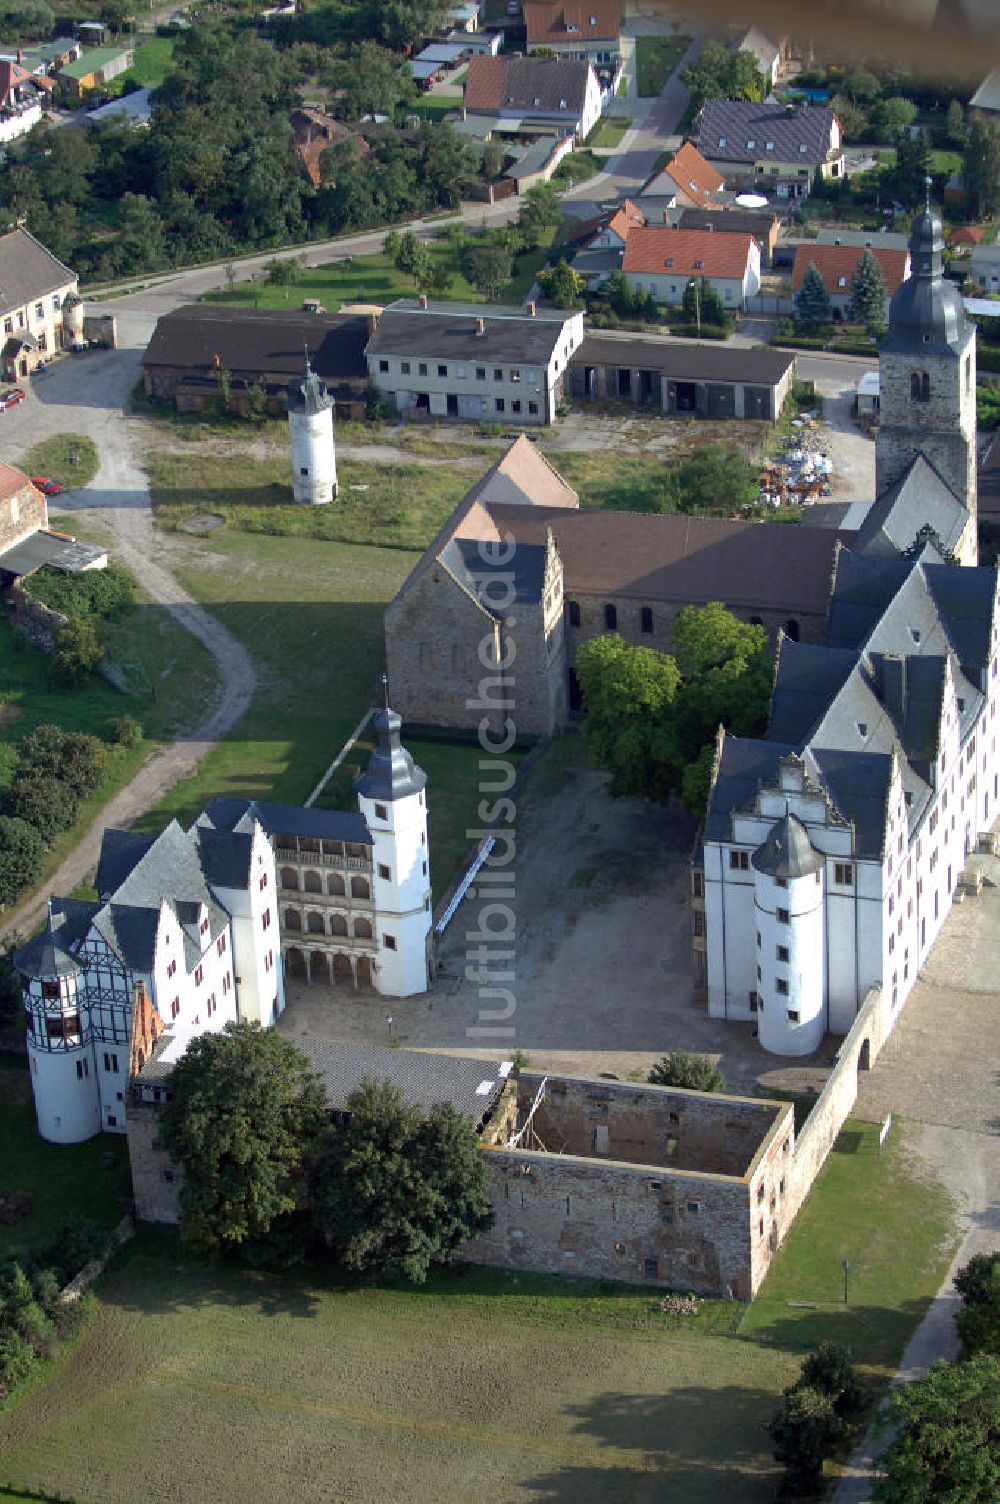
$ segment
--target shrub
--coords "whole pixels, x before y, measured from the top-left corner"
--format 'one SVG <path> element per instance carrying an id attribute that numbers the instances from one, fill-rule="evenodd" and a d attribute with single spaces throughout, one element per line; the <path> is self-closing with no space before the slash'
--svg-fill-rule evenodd
<path id="1" fill-rule="evenodd" d="M 850 1424 L 860 1418 L 866 1406 L 866 1397 L 860 1377 L 847 1349 L 835 1342 L 824 1341 L 806 1357 L 802 1365 L 802 1382 L 829 1395 L 838 1416 Z"/>
<path id="2" fill-rule="evenodd" d="M 725 1077 L 707 1057 L 693 1054 L 678 1049 L 664 1056 L 651 1067 L 647 1080 L 652 1084 L 677 1087 L 707 1092 L 720 1092 L 725 1090 Z"/>
<path id="3" fill-rule="evenodd" d="M 27 822 L 38 830 L 46 844 L 50 844 L 55 837 L 72 826 L 79 812 L 79 799 L 75 792 L 61 779 L 48 775 L 29 774 L 15 780 L 9 798 L 10 812 L 16 817 Z"/>
<path id="4" fill-rule="evenodd" d="M 954 1280 L 955 1287 L 966 1306 L 990 1301 L 993 1297 L 993 1280 L 994 1272 L 1000 1264 L 1000 1251 L 987 1254 L 975 1254 L 956 1274 Z"/>
<path id="5" fill-rule="evenodd" d="M 103 745 L 97 738 L 84 733 L 68 732 L 50 723 L 42 723 L 24 738 L 17 748 L 21 776 L 26 774 L 49 775 L 60 779 L 81 795 L 92 792 L 99 784 L 106 754 Z"/>
<path id="6" fill-rule="evenodd" d="M 12 903 L 26 890 L 34 886 L 41 878 L 45 848 L 43 839 L 35 827 L 16 817 L 0 816 L 0 907 Z"/>
<path id="7" fill-rule="evenodd" d="M 134 748 L 142 741 L 144 734 L 144 729 L 141 722 L 133 716 L 126 715 L 119 718 L 112 727 L 112 739 L 115 745 L 127 748 Z"/>
<path id="8" fill-rule="evenodd" d="M 82 1216 L 77 1216 L 66 1221 L 55 1240 L 44 1252 L 45 1263 L 54 1269 L 61 1285 L 73 1278 L 89 1263 L 102 1253 L 107 1239 L 106 1229 L 90 1219 Z"/>
<path id="9" fill-rule="evenodd" d="M 5 1327 L 0 1327 L 0 1395 L 6 1395 L 15 1386 L 29 1376 L 36 1362 L 34 1351 L 28 1342 L 17 1332 Z"/>
<path id="10" fill-rule="evenodd" d="M 843 1427 L 836 1414 L 830 1396 L 821 1390 L 800 1383 L 785 1390 L 782 1405 L 766 1427 L 774 1443 L 774 1457 L 785 1468 L 789 1485 L 797 1492 L 809 1492 L 817 1488 L 822 1472 L 824 1459 L 843 1432 Z"/>
<path id="11" fill-rule="evenodd" d="M 133 575 L 121 565 L 111 562 L 102 570 L 90 570 L 74 575 L 45 565 L 25 582 L 25 588 L 32 597 L 69 618 L 92 616 L 116 619 L 136 602 L 138 594 L 137 583 Z"/>
<path id="12" fill-rule="evenodd" d="M 79 683 L 97 668 L 105 654 L 95 628 L 86 617 L 73 617 L 54 636 L 53 661 L 60 676 L 69 683 Z"/>

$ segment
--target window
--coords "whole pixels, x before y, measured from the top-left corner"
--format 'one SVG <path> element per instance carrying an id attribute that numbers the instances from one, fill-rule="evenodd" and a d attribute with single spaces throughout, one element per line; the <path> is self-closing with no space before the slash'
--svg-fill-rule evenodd
<path id="1" fill-rule="evenodd" d="M 521 372 L 519 368 L 511 368 L 509 375 L 509 380 L 514 383 L 517 383 L 521 381 Z"/>
<path id="2" fill-rule="evenodd" d="M 930 384 L 929 373 L 911 372 L 911 400 L 925 402 L 930 400 Z"/>
<path id="3" fill-rule="evenodd" d="M 164 1183 L 173 1184 L 175 1177 L 173 1169 L 163 1169 L 161 1172 L 161 1178 Z"/>
<path id="4" fill-rule="evenodd" d="M 76 1073 L 79 1080 L 85 1079 L 89 1077 L 89 1064 L 87 1060 L 81 1059 L 76 1062 Z"/>
<path id="5" fill-rule="evenodd" d="M 378 873 L 379 877 L 385 880 L 391 880 L 391 871 L 388 865 L 380 863 L 378 866 Z"/>
<path id="6" fill-rule="evenodd" d="M 779 996 L 788 996 L 789 985 L 786 979 L 778 978 L 776 981 L 776 991 Z"/>
<path id="7" fill-rule="evenodd" d="M 196 986 L 200 986 L 203 981 L 203 966 L 199 964 L 196 968 L 194 974 L 194 982 Z"/>
<path id="8" fill-rule="evenodd" d="M 117 1117 L 108 1110 L 107 1123 L 109 1127 L 117 1127 Z"/>
<path id="9" fill-rule="evenodd" d="M 476 379 L 479 381 L 486 381 L 486 368 L 482 367 L 476 367 Z"/>
<path id="10" fill-rule="evenodd" d="M 209 921 L 207 917 L 202 919 L 199 928 L 199 932 L 202 936 L 209 930 Z"/>
<path id="11" fill-rule="evenodd" d="M 411 363 L 408 361 L 402 361 L 400 369 L 402 374 L 410 374 L 411 370 Z"/>
<path id="12" fill-rule="evenodd" d="M 60 997 L 59 983 L 56 981 L 46 981 L 42 983 L 42 997 L 48 1000 L 56 1000 Z"/>
<path id="13" fill-rule="evenodd" d="M 520 399 L 513 399 L 511 405 L 511 410 L 513 414 L 520 414 L 522 409 L 522 403 Z"/>
<path id="14" fill-rule="evenodd" d="M 617 627 L 617 610 L 615 605 L 610 603 L 605 605 L 604 610 L 604 618 L 605 630 L 614 631 Z"/>
<path id="15" fill-rule="evenodd" d="M 425 377 L 428 373 L 428 367 L 426 362 L 420 362 L 418 365 L 418 374 Z"/>
<path id="16" fill-rule="evenodd" d="M 499 413 L 505 413 L 505 401 L 501 398 L 497 398 L 495 401 L 495 410 Z"/>
<path id="17" fill-rule="evenodd" d="M 260 877 L 259 884 L 259 891 L 264 891 L 267 885 L 268 879 L 267 874 L 265 873 Z"/>
<path id="18" fill-rule="evenodd" d="M 223 977 L 222 988 L 224 995 L 230 991 L 232 986 L 232 979 L 231 975 L 228 971 Z"/>
<path id="19" fill-rule="evenodd" d="M 119 1068 L 118 1061 L 118 1057 L 116 1053 L 104 1052 L 103 1058 L 105 1071 L 111 1073 L 117 1073 Z"/>
<path id="20" fill-rule="evenodd" d="M 788 1009 L 787 1012 L 787 1019 L 790 1023 L 799 1024 L 800 1016 L 798 1010 Z"/>
<path id="21" fill-rule="evenodd" d="M 783 962 L 787 963 L 789 960 L 789 947 L 780 945 L 776 947 L 776 958 L 779 962 Z"/>
<path id="22" fill-rule="evenodd" d="M 848 284 L 846 275 L 839 275 L 837 281 L 838 288 L 846 288 Z"/>
<path id="23" fill-rule="evenodd" d="M 694 1200 L 688 1200 L 686 1203 L 686 1211 L 692 1214 L 698 1214 L 701 1209 L 701 1205 L 700 1201 Z"/>
<path id="24" fill-rule="evenodd" d="M 580 607 L 577 601 L 572 600 L 567 602 L 568 620 L 570 626 L 577 628 L 580 626 L 581 618 Z"/>
<path id="25" fill-rule="evenodd" d="M 221 956 L 225 953 L 227 946 L 227 941 L 225 931 L 219 937 L 216 944 L 217 954 Z"/>
<path id="26" fill-rule="evenodd" d="M 643 634 L 652 634 L 653 630 L 653 613 L 651 608 L 647 607 L 642 607 L 640 614 L 640 629 Z"/>
<path id="27" fill-rule="evenodd" d="M 753 150 L 756 146 L 756 142 L 754 138 L 749 138 L 747 141 L 747 150 Z"/>
<path id="28" fill-rule="evenodd" d="M 696 911 L 693 916 L 694 934 L 697 938 L 704 935 L 704 913 L 700 911 Z"/>
<path id="29" fill-rule="evenodd" d="M 215 993 L 213 992 L 210 996 L 207 1003 L 207 1012 L 208 1016 L 212 1016 L 217 1011 L 217 998 Z"/>
<path id="30" fill-rule="evenodd" d="M 35 315 L 40 318 L 44 316 L 44 306 L 42 302 L 37 302 L 35 305 Z"/>
<path id="31" fill-rule="evenodd" d="M 384 937 L 384 943 L 387 949 L 395 951 L 397 948 L 397 942 L 394 936 L 386 934 Z"/>
<path id="32" fill-rule="evenodd" d="M 692 876 L 692 890 L 694 898 L 702 898 L 704 895 L 704 877 L 702 872 L 694 872 Z"/>
<path id="33" fill-rule="evenodd" d="M 438 377 L 446 377 L 448 373 L 448 365 L 440 362 L 437 366 L 437 373 Z"/>
<path id="34" fill-rule="evenodd" d="M 383 820 L 387 820 L 387 809 L 385 805 L 376 803 L 375 808 L 375 812 L 376 818 Z"/>
<path id="35" fill-rule="evenodd" d="M 843 886 L 851 886 L 853 883 L 853 865 L 849 863 L 836 863 L 834 869 L 834 874 L 835 884 Z"/>
<path id="36" fill-rule="evenodd" d="M 171 1003 L 171 1018 L 175 1019 L 179 1016 L 180 1008 L 180 1004 L 179 997 L 175 997 Z"/>
<path id="37" fill-rule="evenodd" d="M 537 416 L 539 412 L 539 407 L 537 402 L 533 401 L 529 401 L 528 406 L 529 415 Z"/>
<path id="38" fill-rule="evenodd" d="M 385 359 L 380 359 L 379 364 L 379 371 L 383 373 L 387 373 L 389 369 L 389 362 Z"/>
<path id="39" fill-rule="evenodd" d="M 749 853 L 743 851 L 731 850 L 729 856 L 729 865 L 731 870 L 739 870 L 746 871 L 749 867 Z"/>
<path id="40" fill-rule="evenodd" d="M 779 923 L 788 924 L 790 921 L 789 910 L 784 908 L 778 908 L 776 911 L 776 918 Z"/>

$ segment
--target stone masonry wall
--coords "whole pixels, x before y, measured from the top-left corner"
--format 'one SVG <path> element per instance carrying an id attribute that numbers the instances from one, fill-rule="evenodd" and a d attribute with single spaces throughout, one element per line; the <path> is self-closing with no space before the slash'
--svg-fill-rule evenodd
<path id="1" fill-rule="evenodd" d="M 159 1110 L 154 1104 L 141 1102 L 134 1093 L 130 1097 L 126 1115 L 127 1137 L 136 1217 L 141 1220 L 172 1225 L 176 1225 L 180 1218 L 179 1198 L 183 1174 L 159 1145 Z"/>
<path id="2" fill-rule="evenodd" d="M 640 600 L 609 595 L 593 596 L 567 591 L 566 599 L 576 601 L 580 612 L 580 627 L 567 627 L 569 661 L 573 661 L 578 645 L 610 630 L 605 623 L 605 606 L 609 604 L 615 607 L 617 618 L 616 630 L 629 643 L 653 648 L 661 652 L 669 652 L 671 628 L 683 603 L 660 601 L 644 603 Z M 789 618 L 781 613 L 764 610 L 753 612 L 731 607 L 741 620 L 757 617 L 765 627 L 771 640 L 775 642 L 779 628 L 786 630 Z M 826 629 L 825 615 L 803 615 L 796 618 L 799 630 L 799 641 L 820 643 L 824 640 Z M 653 632 L 642 632 L 641 615 L 644 604 L 648 604 L 653 614 Z"/>
<path id="3" fill-rule="evenodd" d="M 477 696 L 479 683 L 486 671 L 479 665 L 478 648 L 485 638 L 497 639 L 496 626 L 484 610 L 440 567 L 432 565 L 387 607 L 384 618 L 387 670 L 393 705 L 406 722 L 463 728 L 476 726 L 483 715 L 496 727 L 502 726 L 503 712 L 470 711 L 466 702 Z"/>
<path id="4" fill-rule="evenodd" d="M 45 528 L 47 524 L 47 513 L 45 498 L 25 479 L 25 483 L 0 502 L 0 550 L 6 549 L 35 530 Z"/>

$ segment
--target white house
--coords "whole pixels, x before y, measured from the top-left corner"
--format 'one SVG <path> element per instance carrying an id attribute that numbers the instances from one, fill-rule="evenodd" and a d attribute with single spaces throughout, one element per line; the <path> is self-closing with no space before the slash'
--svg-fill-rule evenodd
<path id="1" fill-rule="evenodd" d="M 185 1041 L 238 1019 L 272 1026 L 285 1008 L 285 975 L 350 982 L 396 998 L 428 989 L 432 924 L 425 777 L 399 742 L 401 720 L 387 707 L 372 718 L 378 744 L 357 784 L 360 813 L 317 810 L 228 798 L 213 801 L 186 833 L 174 820 L 159 837 L 106 830 L 96 877 L 97 902 L 52 898 L 45 928 L 15 953 L 26 1013 L 28 1053 L 39 1131 L 50 1142 L 79 1142 L 102 1131 L 124 1132 L 136 987 L 140 982 L 160 1024 Z"/>
<path id="2" fill-rule="evenodd" d="M 0 237 L 0 310 L 2 373 L 6 379 L 15 380 L 28 377 L 40 362 L 49 359 L 59 348 L 82 340 L 83 306 L 77 290 L 77 275 L 66 267 L 25 228 L 18 228 Z"/>
<path id="3" fill-rule="evenodd" d="M 465 85 L 464 105 L 467 115 L 485 115 L 506 123 L 511 130 L 514 122 L 555 123 L 584 139 L 598 122 L 607 99 L 613 96 L 613 90 L 603 91 L 590 61 L 503 55 L 498 57 L 474 56 L 470 59 Z"/>
<path id="4" fill-rule="evenodd" d="M 810 1054 L 825 1032 L 846 1033 L 870 987 L 880 986 L 901 1009 L 943 923 L 968 857 L 999 813 L 1000 771 L 997 744 L 998 568 L 976 565 L 975 341 L 957 289 L 943 278 L 941 223 L 928 209 L 915 220 L 910 247 L 914 271 L 893 296 L 882 354 L 876 498 L 858 532 L 837 556 L 824 645 L 781 638 L 768 734 L 763 740 L 720 735 L 701 857 L 694 871 L 696 957 L 701 949 L 711 1016 L 756 1019 L 762 1045 L 780 1055 Z"/>
<path id="5" fill-rule="evenodd" d="M 633 227 L 627 236 L 622 263 L 622 270 L 632 289 L 649 293 L 659 302 L 672 306 L 680 303 L 689 282 L 704 279 L 717 293 L 727 307 L 742 308 L 746 299 L 758 293 L 761 282 L 761 255 L 759 243 L 749 234 L 709 230 L 687 230 L 664 226 Z"/>
<path id="6" fill-rule="evenodd" d="M 0 64 L 0 144 L 8 143 L 26 134 L 41 121 L 43 108 L 46 98 L 44 86 L 33 78 L 22 64 L 16 61 L 2 60 Z"/>

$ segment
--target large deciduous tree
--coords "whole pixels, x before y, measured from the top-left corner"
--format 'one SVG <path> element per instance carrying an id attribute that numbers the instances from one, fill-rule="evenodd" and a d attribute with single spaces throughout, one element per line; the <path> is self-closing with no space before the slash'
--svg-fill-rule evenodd
<path id="1" fill-rule="evenodd" d="M 0 816 L 0 908 L 12 903 L 26 890 L 38 882 L 41 876 L 45 847 L 42 837 L 34 826 L 17 817 Z"/>
<path id="2" fill-rule="evenodd" d="M 255 1259 L 280 1251 L 288 1258 L 305 1247 L 311 1171 L 329 1132 L 322 1085 L 296 1047 L 275 1030 L 244 1023 L 229 1023 L 222 1033 L 203 1034 L 192 1040 L 171 1076 L 171 1097 L 161 1110 L 162 1138 L 167 1151 L 184 1172 L 180 1198 L 182 1235 L 193 1247 L 212 1252 L 236 1248 Z"/>
<path id="3" fill-rule="evenodd" d="M 1000 1496 L 1000 1357 L 983 1354 L 955 1364 L 937 1362 L 925 1377 L 895 1389 L 887 1418 L 897 1429 L 879 1464 L 871 1495 L 876 1504 L 995 1504 Z"/>
<path id="4" fill-rule="evenodd" d="M 511 280 L 513 273 L 513 258 L 511 250 L 501 244 L 494 242 L 477 243 L 473 241 L 466 245 L 461 254 L 460 263 L 462 273 L 480 295 L 489 300 L 495 300 L 504 286 Z"/>
<path id="5" fill-rule="evenodd" d="M 963 160 L 963 180 L 971 212 L 978 217 L 1000 213 L 1000 123 L 971 120 Z"/>
<path id="6" fill-rule="evenodd" d="M 699 104 L 706 99 L 723 98 L 752 101 L 763 100 L 766 89 L 766 82 L 752 54 L 744 49 L 732 50 L 712 40 L 702 48 L 697 57 L 683 72 L 682 79 Z"/>
<path id="7" fill-rule="evenodd" d="M 469 1124 L 447 1103 L 425 1111 L 406 1104 L 397 1086 L 368 1079 L 348 1099 L 349 1124 L 337 1132 L 316 1177 L 316 1222 L 329 1247 L 347 1268 L 422 1282 L 433 1264 L 447 1262 L 462 1244 L 491 1223 L 487 1168 Z"/>

